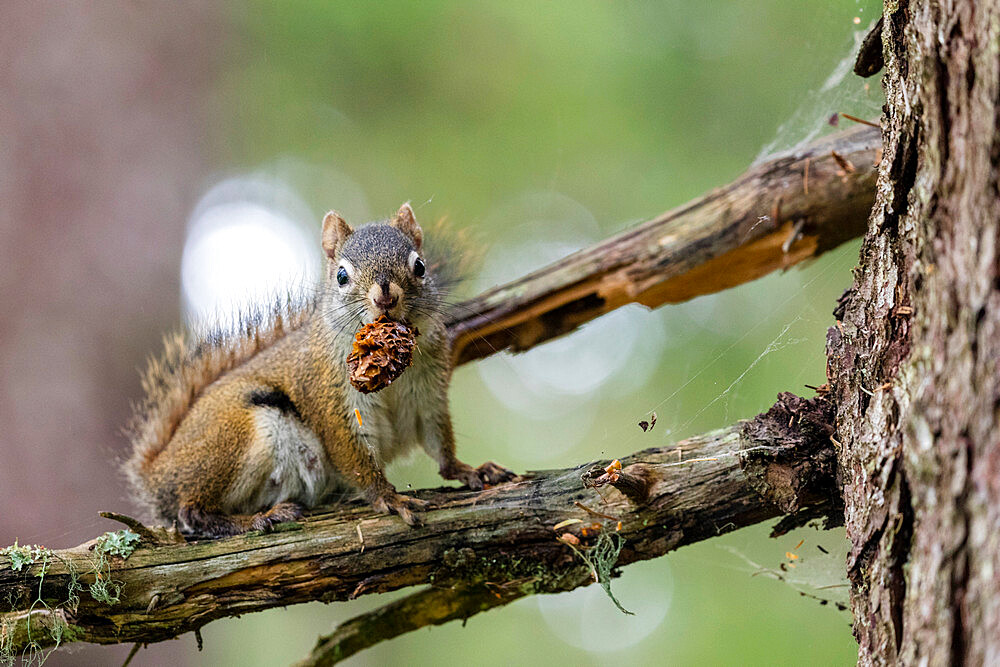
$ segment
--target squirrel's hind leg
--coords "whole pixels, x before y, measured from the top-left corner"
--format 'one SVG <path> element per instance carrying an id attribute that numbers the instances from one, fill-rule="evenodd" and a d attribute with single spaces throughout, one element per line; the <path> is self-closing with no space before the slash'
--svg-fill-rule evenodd
<path id="1" fill-rule="evenodd" d="M 182 532 L 190 535 L 220 537 L 239 534 L 253 530 L 270 531 L 274 524 L 300 519 L 304 507 L 314 506 L 327 494 L 331 479 L 323 448 L 318 438 L 302 421 L 296 407 L 284 392 L 277 388 L 260 386 L 241 393 L 241 407 L 245 412 L 243 436 L 236 448 L 240 453 L 224 488 L 199 488 L 197 492 L 180 499 L 178 517 Z M 216 461 L 215 466 L 225 466 L 227 461 Z"/>
<path id="2" fill-rule="evenodd" d="M 241 534 L 253 530 L 270 532 L 276 524 L 297 520 L 303 516 L 303 508 L 300 504 L 292 502 L 281 502 L 265 511 L 252 514 L 240 514 L 228 515 L 220 513 L 205 511 L 190 505 L 182 506 L 178 513 L 181 531 L 187 536 L 217 538 Z"/>

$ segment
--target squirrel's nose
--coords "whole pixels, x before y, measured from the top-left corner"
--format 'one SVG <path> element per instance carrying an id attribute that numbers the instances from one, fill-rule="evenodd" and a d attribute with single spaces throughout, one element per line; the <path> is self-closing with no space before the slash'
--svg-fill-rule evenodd
<path id="1" fill-rule="evenodd" d="M 389 291 L 385 286 L 381 286 L 380 295 L 374 299 L 374 304 L 378 307 L 385 311 L 387 311 L 394 307 L 398 302 L 398 297 L 394 296 L 390 296 Z"/>
<path id="2" fill-rule="evenodd" d="M 384 294 L 374 300 L 375 305 L 384 310 L 388 310 L 395 306 L 398 302 L 398 297 L 390 297 Z"/>

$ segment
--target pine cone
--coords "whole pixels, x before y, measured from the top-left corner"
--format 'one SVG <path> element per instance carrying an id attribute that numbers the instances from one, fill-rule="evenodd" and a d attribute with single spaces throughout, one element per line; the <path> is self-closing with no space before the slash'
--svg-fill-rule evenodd
<path id="1" fill-rule="evenodd" d="M 355 336 L 351 352 L 347 358 L 351 384 L 361 393 L 369 393 L 381 390 L 398 378 L 411 363 L 415 340 L 419 332 L 416 328 L 381 316 L 374 321 L 361 327 Z"/>

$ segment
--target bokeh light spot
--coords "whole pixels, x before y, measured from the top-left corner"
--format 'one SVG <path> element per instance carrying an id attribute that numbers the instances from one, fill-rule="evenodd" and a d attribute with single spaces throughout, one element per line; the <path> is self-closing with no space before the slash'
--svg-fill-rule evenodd
<path id="1" fill-rule="evenodd" d="M 318 240 L 309 233 L 307 207 L 296 199 L 287 187 L 257 178 L 232 178 L 212 188 L 197 206 L 191 218 L 181 266 L 184 313 L 188 322 L 196 328 L 230 320 L 241 308 L 270 301 L 277 295 L 309 289 L 319 276 Z"/>
<path id="2" fill-rule="evenodd" d="M 669 565 L 661 560 L 655 568 L 634 568 L 620 578 L 614 580 L 612 590 L 623 606 L 635 615 L 629 616 L 618 610 L 599 585 L 593 585 L 558 595 L 541 595 L 536 598 L 540 612 L 553 634 L 568 644 L 593 652 L 619 651 L 640 642 L 654 632 L 666 617 L 671 605 L 674 585 Z"/>

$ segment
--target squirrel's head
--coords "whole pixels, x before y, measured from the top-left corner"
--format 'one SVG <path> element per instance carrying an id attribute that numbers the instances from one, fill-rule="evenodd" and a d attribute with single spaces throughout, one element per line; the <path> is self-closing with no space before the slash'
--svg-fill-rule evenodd
<path id="1" fill-rule="evenodd" d="M 327 292 L 344 312 L 366 323 L 384 315 L 396 321 L 413 321 L 423 314 L 420 307 L 432 294 L 431 278 L 421 254 L 423 233 L 409 204 L 405 202 L 390 221 L 372 223 L 353 229 L 335 212 L 328 212 L 323 221 L 322 245 L 327 258 Z"/>

